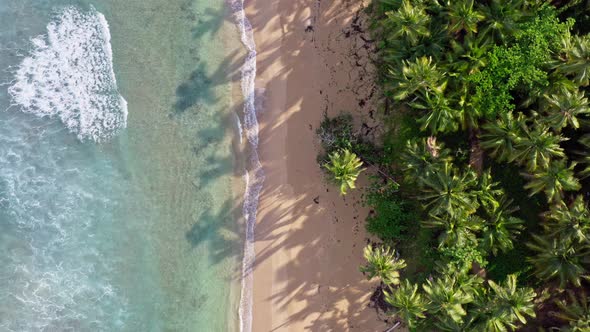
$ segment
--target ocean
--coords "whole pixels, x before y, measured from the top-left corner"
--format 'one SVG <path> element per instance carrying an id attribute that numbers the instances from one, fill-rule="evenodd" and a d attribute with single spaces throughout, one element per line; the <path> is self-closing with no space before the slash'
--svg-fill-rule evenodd
<path id="1" fill-rule="evenodd" d="M 251 314 L 251 265 L 253 261 L 253 232 L 258 195 L 264 178 L 256 152 L 258 131 L 254 104 L 255 48 L 247 20 L 243 16 L 241 0 L 0 0 L 0 331 L 250 331 Z"/>

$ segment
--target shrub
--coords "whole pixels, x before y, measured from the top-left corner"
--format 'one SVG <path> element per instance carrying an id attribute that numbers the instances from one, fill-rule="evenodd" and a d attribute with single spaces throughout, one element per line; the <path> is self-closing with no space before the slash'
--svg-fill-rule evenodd
<path id="1" fill-rule="evenodd" d="M 408 228 L 411 224 L 415 222 L 417 214 L 413 210 L 411 205 L 397 194 L 397 185 L 389 181 L 386 185 L 374 185 L 366 197 L 366 203 L 374 209 L 373 213 L 367 217 L 366 229 L 369 233 L 379 237 L 385 241 L 399 240 L 406 237 Z"/>

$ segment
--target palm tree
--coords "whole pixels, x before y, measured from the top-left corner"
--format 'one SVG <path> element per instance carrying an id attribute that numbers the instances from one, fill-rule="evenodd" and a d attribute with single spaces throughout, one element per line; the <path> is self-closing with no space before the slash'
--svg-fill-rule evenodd
<path id="1" fill-rule="evenodd" d="M 416 182 L 420 176 L 427 176 L 441 169 L 444 161 L 451 160 L 449 149 L 445 148 L 443 144 L 440 144 L 433 148 L 429 146 L 427 139 L 428 138 L 408 140 L 405 151 L 401 154 L 401 164 L 406 180 L 411 183 Z"/>
<path id="2" fill-rule="evenodd" d="M 522 1 L 518 0 L 491 0 L 489 5 L 480 5 L 480 10 L 484 17 L 482 30 L 480 31 L 480 35 L 488 39 L 494 43 L 503 41 L 506 37 L 511 35 L 517 28 L 517 25 L 522 16 Z"/>
<path id="3" fill-rule="evenodd" d="M 548 116 L 543 120 L 556 130 L 560 130 L 568 125 L 576 129 L 580 127 L 578 116 L 590 114 L 590 108 L 588 104 L 588 99 L 586 98 L 584 93 L 578 90 L 574 92 L 565 90 L 560 93 L 548 96 L 544 96 L 548 104 L 547 110 Z"/>
<path id="4" fill-rule="evenodd" d="M 488 169 L 479 176 L 476 191 L 477 198 L 481 205 L 487 209 L 491 209 L 499 207 L 499 203 L 498 198 L 503 197 L 504 191 L 500 187 L 498 182 L 493 182 L 491 175 L 491 171 L 492 170 Z"/>
<path id="5" fill-rule="evenodd" d="M 420 178 L 423 188 L 417 199 L 426 201 L 425 207 L 430 209 L 430 214 L 436 216 L 447 214 L 451 216 L 457 216 L 463 213 L 469 214 L 473 213 L 477 209 L 478 205 L 473 189 L 477 184 L 476 176 L 473 170 L 468 168 L 461 174 L 450 162 L 445 161 L 439 171 L 435 173 L 427 174 Z"/>
<path id="6" fill-rule="evenodd" d="M 463 323 L 463 317 L 467 315 L 467 312 L 463 306 L 473 301 L 473 296 L 469 288 L 463 288 L 459 280 L 454 276 L 445 275 L 445 276 L 432 280 L 427 280 L 426 284 L 421 285 L 430 301 L 429 312 L 435 315 L 439 315 L 440 319 L 443 320 L 447 317 L 457 323 Z"/>
<path id="7" fill-rule="evenodd" d="M 512 201 L 502 196 L 497 206 L 488 206 L 486 209 L 486 213 L 488 217 L 482 231 L 481 244 L 485 251 L 490 251 L 495 255 L 497 255 L 498 251 L 506 252 L 513 249 L 513 241 L 520 233 L 524 229 L 523 220 L 509 215 L 518 209 L 511 207 Z"/>
<path id="8" fill-rule="evenodd" d="M 563 49 L 566 51 L 560 57 L 555 66 L 558 72 L 562 73 L 569 76 L 573 76 L 573 81 L 582 86 L 588 86 L 590 79 L 590 36 L 586 35 L 576 35 L 572 36 L 568 34 L 564 36 L 563 45 Z"/>
<path id="9" fill-rule="evenodd" d="M 577 178 L 575 178 L 573 170 L 576 164 L 574 161 L 568 168 L 566 165 L 566 159 L 562 159 L 557 161 L 553 160 L 546 169 L 542 169 L 535 173 L 527 176 L 531 179 L 523 188 L 530 190 L 529 197 L 542 191 L 544 192 L 549 203 L 555 202 L 559 202 L 563 200 L 563 191 L 572 191 L 579 190 L 581 186 Z"/>
<path id="10" fill-rule="evenodd" d="M 495 310 L 508 313 L 508 315 L 514 321 L 518 320 L 521 324 L 526 324 L 527 321 L 525 316 L 535 317 L 534 303 L 533 301 L 536 296 L 536 294 L 532 288 L 525 287 L 519 288 L 517 285 L 517 276 L 513 274 L 507 276 L 506 280 L 501 286 L 490 280 L 487 281 L 494 294 Z"/>
<path id="11" fill-rule="evenodd" d="M 482 13 L 474 9 L 474 0 L 459 0 L 457 1 L 453 1 L 448 8 L 448 12 L 450 23 L 448 29 L 450 33 L 459 33 L 463 31 L 469 34 L 477 33 L 477 24 L 485 18 Z"/>
<path id="12" fill-rule="evenodd" d="M 537 253 L 536 255 L 528 258 L 528 261 L 534 265 L 535 269 L 535 274 L 541 279 L 546 281 L 558 279 L 561 288 L 565 287 L 568 282 L 578 287 L 581 287 L 581 278 L 586 272 L 583 265 L 588 258 L 584 256 L 588 254 L 588 246 L 577 244 L 571 240 L 563 239 L 559 237 L 547 238 L 536 235 L 533 235 L 534 242 L 528 243 L 527 246 Z"/>
<path id="13" fill-rule="evenodd" d="M 463 247 L 476 244 L 477 240 L 476 234 L 481 230 L 484 224 L 484 220 L 477 216 L 472 214 L 470 215 L 462 211 L 452 215 L 444 214 L 441 216 L 431 215 L 430 220 L 422 222 L 422 225 L 427 228 L 443 229 L 439 237 L 439 247 L 446 247 L 450 248 L 459 247 Z"/>
<path id="14" fill-rule="evenodd" d="M 518 322 L 523 324 L 527 323 L 526 316 L 535 317 L 534 306 L 533 301 L 536 295 L 532 288 L 518 288 L 516 275 L 508 275 L 507 280 L 500 285 L 488 279 L 488 284 L 490 288 L 490 292 L 479 292 L 475 302 L 475 312 L 471 322 L 472 331 L 498 332 L 503 332 L 515 329 Z"/>
<path id="15" fill-rule="evenodd" d="M 575 241 L 579 243 L 588 243 L 590 239 L 590 212 L 586 203 L 584 200 L 582 195 L 578 195 L 569 207 L 563 202 L 553 205 L 550 211 L 544 214 L 545 217 L 548 222 L 546 226 L 549 235 L 553 237 L 561 236 L 564 239 L 571 241 Z"/>
<path id="16" fill-rule="evenodd" d="M 363 163 L 358 156 L 347 149 L 342 149 L 344 150 L 333 152 L 329 157 L 330 161 L 323 166 L 331 172 L 334 181 L 340 185 L 340 191 L 342 195 L 346 194 L 348 188 L 355 189 L 355 182 L 359 174 L 363 171 L 362 167 Z"/>
<path id="17" fill-rule="evenodd" d="M 410 330 L 415 330 L 420 320 L 426 318 L 425 313 L 427 309 L 427 302 L 418 291 L 418 286 L 411 283 L 406 279 L 400 286 L 400 287 L 391 293 L 384 291 L 385 297 L 385 301 L 394 307 L 393 314 L 403 320 Z"/>
<path id="18" fill-rule="evenodd" d="M 399 10 L 387 12 L 386 29 L 388 31 L 389 37 L 397 39 L 401 37 L 405 38 L 413 45 L 417 44 L 419 39 L 422 37 L 430 35 L 429 27 L 430 17 L 425 11 L 422 5 L 413 6 L 411 1 L 404 0 Z"/>
<path id="19" fill-rule="evenodd" d="M 569 301 L 563 300 L 555 301 L 560 311 L 554 314 L 556 317 L 569 323 L 569 328 L 564 330 L 570 332 L 585 332 L 590 331 L 590 298 L 586 296 L 586 292 L 582 289 L 578 297 L 573 290 L 567 290 Z"/>
<path id="20" fill-rule="evenodd" d="M 429 129 L 432 134 L 457 131 L 459 127 L 459 112 L 450 107 L 448 99 L 441 93 L 431 93 L 426 90 L 421 98 L 416 101 L 409 104 L 412 107 L 418 109 L 427 110 L 426 114 L 417 121 L 422 122 L 421 130 Z"/>
<path id="21" fill-rule="evenodd" d="M 408 61 L 404 61 L 401 74 L 391 70 L 390 73 L 396 83 L 394 87 L 394 98 L 398 100 L 402 100 L 407 98 L 414 93 L 419 92 L 424 95 L 426 91 L 442 94 L 446 86 L 446 82 L 444 78 L 444 74 L 438 70 L 436 64 L 433 64 L 432 57 L 421 57 L 412 62 Z"/>
<path id="22" fill-rule="evenodd" d="M 399 285 L 400 281 L 400 275 L 399 270 L 405 268 L 406 264 L 405 260 L 398 258 L 395 251 L 388 247 L 377 247 L 375 248 L 371 245 L 367 245 L 364 249 L 364 257 L 367 262 L 368 263 L 360 268 L 361 272 L 367 275 L 367 279 L 370 280 L 375 277 L 377 277 L 384 283 L 388 285 Z"/>
<path id="23" fill-rule="evenodd" d="M 447 54 L 447 59 L 453 71 L 462 75 L 457 78 L 465 81 L 468 76 L 480 71 L 487 63 L 487 55 L 492 45 L 483 38 L 477 38 L 469 35 L 464 38 L 463 44 L 453 40 L 450 43 L 453 51 Z"/>
<path id="24" fill-rule="evenodd" d="M 564 151 L 559 144 L 567 139 L 560 135 L 556 135 L 551 132 L 549 127 L 535 122 L 534 130 L 525 129 L 525 135 L 516 137 L 515 144 L 515 152 L 510 161 L 517 161 L 520 165 L 525 165 L 528 171 L 535 171 L 538 167 L 547 168 L 552 158 L 561 158 L 565 156 Z"/>
<path id="25" fill-rule="evenodd" d="M 485 123 L 482 127 L 483 133 L 480 138 L 480 144 L 484 149 L 488 150 L 489 154 L 499 162 L 511 160 L 515 154 L 515 143 L 518 138 L 524 135 L 524 129 L 526 126 L 526 120 L 523 114 L 519 113 L 516 117 L 512 112 L 508 112 L 501 115 L 499 119 Z"/>

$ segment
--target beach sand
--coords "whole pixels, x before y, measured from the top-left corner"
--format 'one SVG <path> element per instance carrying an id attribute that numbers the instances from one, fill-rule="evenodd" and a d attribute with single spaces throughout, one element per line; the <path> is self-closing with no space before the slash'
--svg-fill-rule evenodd
<path id="1" fill-rule="evenodd" d="M 246 0 L 246 12 L 253 26 L 258 53 L 258 72 L 256 86 L 260 94 L 260 158 L 267 176 L 260 199 L 255 241 L 256 261 L 254 272 L 253 331 L 384 331 L 389 326 L 378 318 L 375 309 L 368 306 L 377 281 L 368 282 L 358 270 L 363 263 L 362 250 L 367 241 L 363 223 L 369 211 L 360 203 L 361 193 L 358 189 L 343 198 L 335 185 L 328 184 L 316 160 L 320 147 L 315 132 L 324 114 L 335 115 L 342 111 L 354 112 L 359 122 L 369 123 L 377 107 L 372 65 L 368 59 L 374 48 L 366 32 L 367 25 L 360 10 L 367 3 L 360 0 Z"/>

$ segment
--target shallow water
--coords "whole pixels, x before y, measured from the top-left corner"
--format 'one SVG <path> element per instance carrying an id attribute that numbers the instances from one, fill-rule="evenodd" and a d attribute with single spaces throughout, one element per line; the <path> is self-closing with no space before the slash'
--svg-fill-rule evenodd
<path id="1" fill-rule="evenodd" d="M 0 311 L 0 331 L 237 331 L 243 237 L 236 216 L 241 214 L 242 176 L 231 145 L 235 138 L 235 111 L 239 110 L 233 89 L 242 52 L 238 33 L 222 0 L 105 0 L 101 1 L 29 0 L 0 0 L 0 68 L 7 70 L 1 74 L 0 99 L 0 120 Z M 109 27 L 103 31 L 101 14 Z"/>

